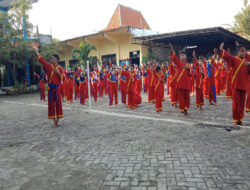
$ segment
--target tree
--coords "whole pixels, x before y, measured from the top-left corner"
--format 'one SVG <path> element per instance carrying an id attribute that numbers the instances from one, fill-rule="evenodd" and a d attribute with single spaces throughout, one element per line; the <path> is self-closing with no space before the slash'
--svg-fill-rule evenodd
<path id="1" fill-rule="evenodd" d="M 97 58 L 95 57 L 93 57 L 89 58 L 89 56 L 90 52 L 94 50 L 95 52 L 96 48 L 89 43 L 87 42 L 81 42 L 79 46 L 79 49 L 73 49 L 72 52 L 72 56 L 77 55 L 78 64 L 85 67 L 86 69 L 87 60 L 90 60 L 90 64 L 93 64 L 96 60 L 97 62 Z"/>
<path id="2" fill-rule="evenodd" d="M 27 35 L 27 37 L 31 35 L 33 28 L 32 24 L 28 23 L 28 16 L 27 12 L 32 6 L 31 2 L 27 0 L 13 0 L 10 9 L 8 13 L 0 12 L 0 20 L 2 24 L 0 27 L 0 32 L 1 36 L 0 41 L 0 60 L 1 64 L 8 68 L 11 74 L 11 76 L 15 84 L 15 88 L 18 84 L 16 77 L 16 68 L 23 68 L 25 71 L 25 62 L 26 58 L 31 59 L 34 55 L 33 51 L 30 48 L 30 42 L 24 38 L 24 30 Z"/>
<path id="3" fill-rule="evenodd" d="M 39 51 L 41 55 L 45 60 L 49 62 L 53 54 L 60 54 L 61 49 L 60 42 L 58 39 L 52 39 L 52 40 L 51 44 L 43 44 L 39 46 Z"/>
<path id="4" fill-rule="evenodd" d="M 234 25 L 233 29 L 234 31 L 246 36 L 246 38 L 250 39 L 250 3 L 249 5 L 248 0 L 244 0 L 244 6 L 241 10 L 235 17 Z"/>

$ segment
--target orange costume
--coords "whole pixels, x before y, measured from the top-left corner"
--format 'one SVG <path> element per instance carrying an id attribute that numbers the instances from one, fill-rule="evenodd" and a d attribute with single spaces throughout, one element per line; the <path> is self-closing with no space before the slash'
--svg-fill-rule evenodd
<path id="1" fill-rule="evenodd" d="M 244 116 L 244 112 L 246 96 L 246 92 L 248 87 L 248 79 L 250 72 L 250 67 L 247 67 L 243 64 L 247 61 L 246 60 L 245 58 L 241 59 L 240 57 L 234 57 L 230 55 L 227 51 L 223 50 L 222 50 L 220 54 L 221 57 L 227 59 L 225 60 L 229 60 L 229 64 L 232 66 L 233 73 L 232 82 L 231 80 L 232 85 L 233 97 L 233 106 L 232 104 L 233 119 L 235 123 L 241 123 Z"/>
<path id="2" fill-rule="evenodd" d="M 170 56 L 174 63 L 177 67 L 178 71 L 177 84 L 178 91 L 179 107 L 181 113 L 187 113 L 185 112 L 189 109 L 190 103 L 190 88 L 191 90 L 190 83 L 191 85 L 190 78 L 190 67 L 189 69 L 188 63 L 180 61 L 176 55 L 175 52 L 172 52 Z M 183 67 L 187 64 L 188 68 L 187 69 Z"/>
<path id="3" fill-rule="evenodd" d="M 51 64 L 47 63 L 39 54 L 38 59 L 38 61 L 43 65 L 46 70 L 48 77 L 48 117 L 49 119 L 62 118 L 63 116 L 62 104 L 61 99 L 61 93 L 60 86 L 62 73 L 64 72 L 62 68 L 60 66 L 56 66 L 56 68 Z M 60 77 L 58 74 L 54 73 L 54 69 L 57 69 L 60 73 Z"/>

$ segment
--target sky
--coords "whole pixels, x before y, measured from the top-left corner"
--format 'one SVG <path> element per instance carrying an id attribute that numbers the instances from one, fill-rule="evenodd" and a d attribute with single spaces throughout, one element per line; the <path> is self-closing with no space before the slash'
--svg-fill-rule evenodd
<path id="1" fill-rule="evenodd" d="M 105 28 L 108 24 L 115 10 L 119 4 L 132 8 L 141 12 L 152 30 L 162 33 L 210 27 L 221 26 L 227 27 L 225 24 L 233 25 L 234 17 L 241 9 L 243 6 L 243 0 L 39 0 L 38 3 L 33 4 L 33 8 L 30 11 L 30 22 L 39 27 L 39 32 L 42 34 L 52 34 L 53 38 L 64 40 L 97 32 Z"/>

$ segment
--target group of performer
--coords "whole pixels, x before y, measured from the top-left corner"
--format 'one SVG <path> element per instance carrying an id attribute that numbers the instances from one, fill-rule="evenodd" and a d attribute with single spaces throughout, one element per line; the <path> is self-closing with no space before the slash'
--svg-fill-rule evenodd
<path id="1" fill-rule="evenodd" d="M 38 52 L 36 46 L 33 46 L 38 56 L 38 60 L 43 66 L 45 70 L 40 73 L 40 75 L 36 74 L 40 82 L 40 90 L 41 100 L 45 100 L 45 83 L 48 82 L 48 113 L 49 119 L 54 119 L 54 125 L 58 124 L 59 118 L 63 118 L 62 107 L 62 101 L 66 100 L 73 103 L 73 93 L 75 99 L 79 99 L 80 103 L 84 104 L 89 95 L 93 97 L 96 103 L 99 97 L 103 97 L 104 94 L 109 96 L 109 105 L 118 104 L 118 93 L 120 90 L 121 96 L 121 102 L 129 108 L 134 109 L 142 102 L 141 93 L 143 91 L 148 94 L 148 102 L 155 104 L 156 113 L 162 111 L 162 103 L 165 99 L 164 91 L 166 86 L 173 108 L 179 106 L 180 112 L 187 116 L 190 103 L 190 94 L 196 94 L 196 103 L 197 109 L 202 110 L 204 103 L 204 97 L 209 99 L 210 105 L 218 105 L 216 95 L 219 95 L 226 90 L 226 98 L 232 99 L 232 104 L 233 120 L 236 125 L 242 125 L 242 121 L 244 116 L 245 104 L 246 106 L 246 113 L 250 112 L 250 56 L 247 52 L 245 46 L 237 46 L 237 57 L 232 56 L 228 51 L 224 50 L 224 43 L 221 43 L 220 50 L 214 49 L 213 54 L 208 54 L 206 58 L 202 56 L 196 57 L 196 52 L 193 50 L 193 63 L 188 63 L 187 58 L 187 53 L 182 51 L 178 59 L 172 44 L 168 44 L 171 50 L 170 59 L 164 64 L 160 64 L 155 61 L 149 61 L 146 65 L 142 67 L 132 64 L 120 66 L 110 64 L 99 68 L 95 67 L 90 73 L 78 66 L 73 72 L 71 69 L 65 70 L 60 67 L 58 63 L 60 57 L 56 54 L 52 55 L 51 64 L 46 62 Z M 89 80 L 90 92 L 88 92 L 88 82 Z"/>

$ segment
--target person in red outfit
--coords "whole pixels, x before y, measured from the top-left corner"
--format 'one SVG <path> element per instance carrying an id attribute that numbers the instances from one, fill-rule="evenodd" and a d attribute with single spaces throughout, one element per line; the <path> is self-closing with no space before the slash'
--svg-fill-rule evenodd
<path id="1" fill-rule="evenodd" d="M 88 90 L 87 81 L 87 77 L 86 77 L 84 72 L 81 72 L 80 77 L 80 83 L 79 87 L 80 93 L 80 104 L 84 105 L 85 103 L 85 101 L 87 97 Z"/>
<path id="2" fill-rule="evenodd" d="M 128 103 L 128 108 L 130 108 L 134 109 L 135 109 L 135 107 L 139 106 L 136 103 L 136 94 L 135 96 L 136 92 L 136 88 L 137 78 L 135 73 L 134 70 L 133 66 L 131 65 L 129 69 L 129 72 L 124 71 L 123 75 L 124 74 L 126 73 L 127 77 L 127 87 Z"/>
<path id="3" fill-rule="evenodd" d="M 43 66 L 46 70 L 48 77 L 48 88 L 49 86 L 48 95 L 48 118 L 54 120 L 54 125 L 58 125 L 59 121 L 60 120 L 58 119 L 63 117 L 63 113 L 61 97 L 60 82 L 61 84 L 61 76 L 64 71 L 63 70 L 58 64 L 59 58 L 60 57 L 56 54 L 53 55 L 51 59 L 52 64 L 49 63 L 44 60 L 38 52 L 37 48 L 33 43 L 33 47 L 38 56 L 38 60 Z"/>
<path id="4" fill-rule="evenodd" d="M 109 105 L 112 106 L 113 104 L 113 100 L 115 97 L 115 105 L 119 104 L 118 103 L 118 84 L 117 71 L 118 70 L 110 68 L 112 69 L 111 70 L 108 74 L 107 77 L 108 77 L 108 81 L 109 95 Z"/>
<path id="5" fill-rule="evenodd" d="M 98 72 L 99 82 L 99 97 L 102 97 L 103 99 L 104 87 L 104 77 L 103 68 L 100 68 L 100 72 Z"/>
<path id="6" fill-rule="evenodd" d="M 148 79 L 147 70 L 144 68 L 142 71 L 143 75 L 144 89 L 144 93 L 148 93 Z"/>
<path id="7" fill-rule="evenodd" d="M 214 65 L 215 69 L 215 83 L 216 95 L 220 95 L 221 93 L 221 68 L 222 70 L 221 66 L 221 63 L 217 60 L 216 60 Z"/>
<path id="8" fill-rule="evenodd" d="M 66 81 L 66 76 L 64 72 L 62 75 L 61 82 L 61 86 L 60 84 L 61 90 L 61 94 L 62 100 L 64 103 L 64 99 L 66 95 L 66 89 L 65 85 Z"/>
<path id="9" fill-rule="evenodd" d="M 157 66 L 155 70 L 154 71 L 154 75 L 156 83 L 155 88 L 155 93 L 154 91 L 155 97 L 155 102 L 156 112 L 158 112 L 162 111 L 162 106 L 163 94 L 164 86 L 163 88 L 164 80 L 164 76 L 162 70 L 160 66 Z"/>
<path id="10" fill-rule="evenodd" d="M 247 87 L 248 85 L 247 92 L 247 96 L 246 107 L 246 111 L 247 115 L 249 115 L 250 109 L 250 74 L 249 72 L 248 79 L 248 83 Z M 245 57 L 248 63 L 250 62 L 250 54 L 248 53 L 247 52 Z"/>
<path id="11" fill-rule="evenodd" d="M 191 90 L 190 83 L 190 68 L 187 62 L 187 56 L 185 52 L 181 52 L 180 56 L 180 60 L 179 60 L 174 51 L 174 49 L 172 44 L 169 44 L 170 48 L 172 52 L 170 56 L 170 57 L 176 66 L 178 70 L 177 85 L 178 90 L 179 106 L 180 112 L 186 115 L 190 105 L 190 88 Z"/>
<path id="12" fill-rule="evenodd" d="M 199 110 L 202 110 L 202 106 L 204 105 L 204 101 L 203 88 L 203 83 L 204 73 L 202 69 L 203 61 L 204 60 L 200 57 L 198 61 L 197 60 L 196 55 L 194 50 L 193 52 L 194 64 L 195 70 L 196 80 L 195 78 L 196 94 L 196 105 Z"/>
<path id="13" fill-rule="evenodd" d="M 47 78 L 46 73 L 45 73 L 43 68 L 41 66 L 41 72 L 38 76 L 38 74 L 34 72 L 34 74 L 39 80 L 40 96 L 40 100 L 46 101 L 45 100 L 45 85 L 47 82 Z"/>
<path id="14" fill-rule="evenodd" d="M 70 68 L 69 68 L 67 73 L 65 70 L 66 79 L 65 83 L 66 91 L 66 95 L 67 101 L 73 103 L 73 79 L 74 75 Z"/>
<path id="15" fill-rule="evenodd" d="M 98 94 L 98 82 L 99 84 L 98 80 L 99 81 L 96 71 L 93 71 L 91 74 L 91 80 L 93 93 L 94 101 L 97 102 Z"/>
<path id="16" fill-rule="evenodd" d="M 154 102 L 153 103 L 155 102 L 155 97 L 154 93 L 155 87 L 155 79 L 153 71 L 154 69 L 153 65 L 149 65 L 149 68 L 147 68 L 147 73 L 149 86 L 148 93 L 148 102 L 150 103 Z"/>
<path id="17" fill-rule="evenodd" d="M 222 42 L 220 46 L 220 57 L 224 58 L 230 62 L 228 63 L 232 66 L 233 72 L 232 82 L 233 96 L 233 102 L 232 106 L 233 118 L 235 124 L 238 125 L 242 125 L 242 121 L 244 116 L 244 110 L 245 106 L 246 94 L 248 86 L 248 77 L 250 73 L 250 63 L 246 61 L 247 54 L 246 49 L 243 45 L 238 47 L 237 56 L 235 57 L 231 56 L 228 52 L 223 49 L 224 47 L 224 43 Z"/>
<path id="18" fill-rule="evenodd" d="M 137 76 L 136 88 L 137 94 L 141 95 L 142 85 L 142 77 L 141 72 L 138 67 L 136 67 L 135 72 L 136 78 Z"/>
<path id="19" fill-rule="evenodd" d="M 206 66 L 207 74 L 207 78 L 208 84 L 207 88 L 209 99 L 210 106 L 211 105 L 215 105 L 217 106 L 216 92 L 215 83 L 215 63 L 214 58 L 218 57 L 217 56 L 217 49 L 214 49 L 214 55 L 210 53 L 209 52 L 207 56 L 208 60 Z"/>
<path id="20" fill-rule="evenodd" d="M 177 80 L 177 74 L 178 76 L 176 66 L 173 62 L 170 62 L 169 66 L 170 78 L 169 82 L 170 90 L 170 95 L 171 103 L 173 107 L 177 107 L 178 101 L 178 97 Z"/>
<path id="21" fill-rule="evenodd" d="M 120 72 L 120 87 L 121 95 L 122 103 L 125 104 L 126 104 L 127 87 L 127 77 L 126 79 L 127 75 L 126 72 L 125 67 L 122 67 L 121 71 Z"/>

